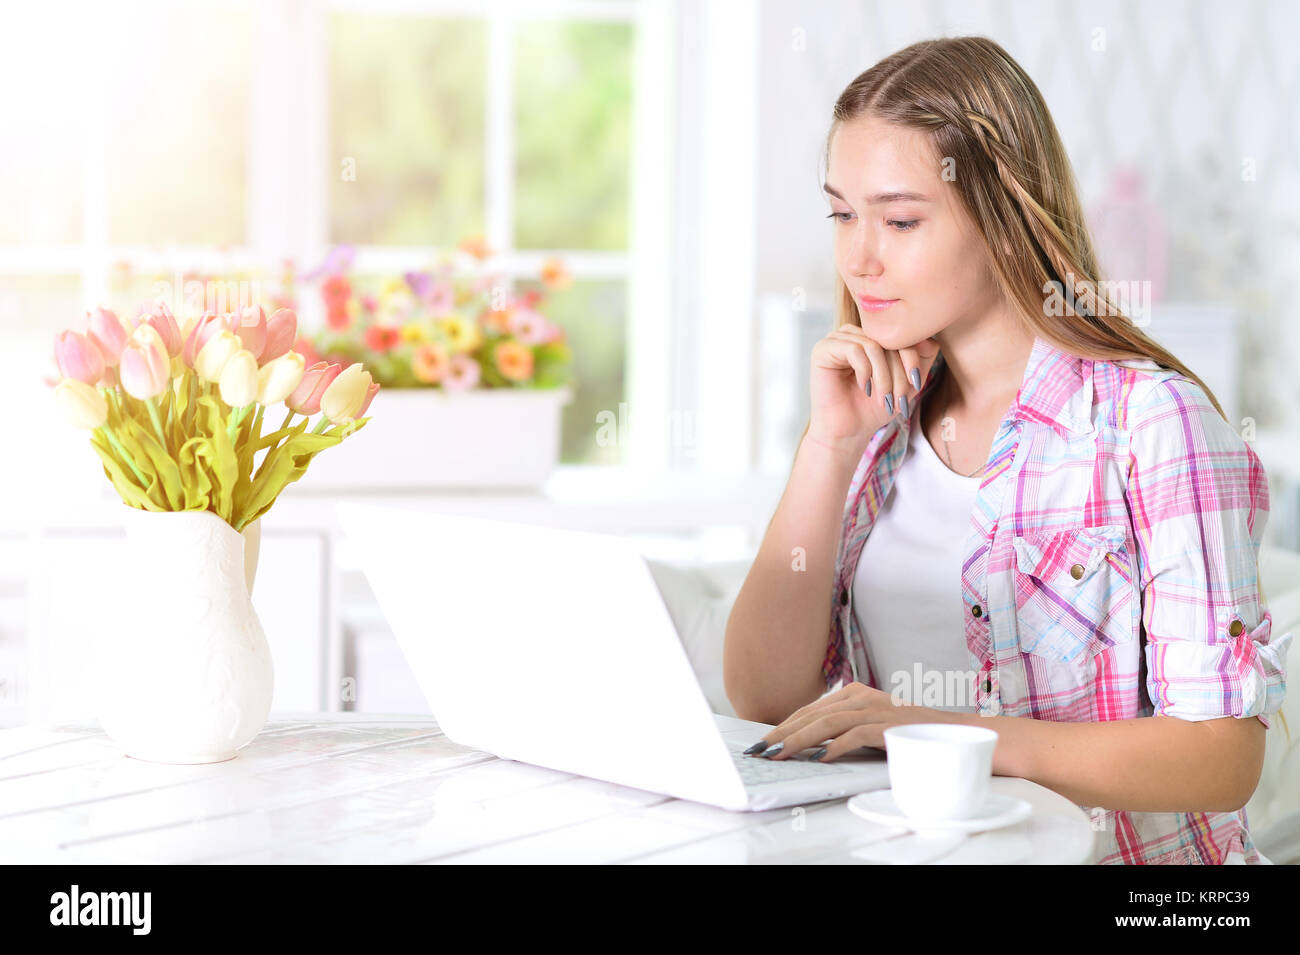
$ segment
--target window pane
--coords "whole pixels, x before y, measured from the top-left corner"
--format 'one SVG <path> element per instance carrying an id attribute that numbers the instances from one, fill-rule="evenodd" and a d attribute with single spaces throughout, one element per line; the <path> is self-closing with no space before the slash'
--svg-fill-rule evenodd
<path id="1" fill-rule="evenodd" d="M 516 282 L 518 295 L 537 288 L 545 297 L 538 307 L 541 313 L 564 328 L 571 349 L 574 398 L 562 413 L 561 463 L 615 465 L 624 463 L 623 449 L 617 441 L 622 436 L 633 438 L 631 417 L 619 404 L 626 401 L 624 367 L 626 315 L 626 282 L 578 280 L 562 291 L 546 291 L 538 280 Z"/>
<path id="2" fill-rule="evenodd" d="M 622 251 L 628 248 L 628 222 L 633 26 L 622 23 L 577 23 L 546 21 L 529 23 L 516 34 L 516 246 L 522 249 L 549 248 Z"/>
<path id="3" fill-rule="evenodd" d="M 55 244 L 80 242 L 81 233 L 83 161 L 85 134 L 82 84 L 89 73 L 90 43 L 76 31 L 67 30 L 66 11 L 32 4 L 6 10 L 5 33 L 11 38 L 0 61 L 0 128 L 5 142 L 0 152 L 0 244 Z"/>
<path id="4" fill-rule="evenodd" d="M 454 245 L 467 235 L 483 233 L 485 32 L 483 22 L 416 16 L 382 16 L 337 12 L 330 18 L 331 240 L 341 243 Z"/>
<path id="5" fill-rule="evenodd" d="M 119 33 L 125 47 L 110 49 L 101 76 L 110 86 L 108 129 L 110 239 L 119 243 L 241 244 L 245 241 L 246 155 L 253 24 L 249 11 L 228 5 L 134 3 L 117 15 L 131 25 Z"/>
<path id="6" fill-rule="evenodd" d="M 86 328 L 85 311 L 81 304 L 81 279 L 79 275 L 56 274 L 52 275 L 0 275 L 0 328 L 6 348 L 14 347 L 20 342 L 25 344 L 38 343 L 40 348 L 52 357 L 54 338 L 58 332 L 67 329 L 82 331 Z M 35 373 L 32 366 L 17 366 L 24 370 L 18 377 Z"/>

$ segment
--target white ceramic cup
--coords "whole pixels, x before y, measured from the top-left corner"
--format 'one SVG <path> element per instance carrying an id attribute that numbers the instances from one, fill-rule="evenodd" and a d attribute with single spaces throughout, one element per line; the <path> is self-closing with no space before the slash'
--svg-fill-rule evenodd
<path id="1" fill-rule="evenodd" d="M 961 724 L 922 723 L 888 727 L 884 732 L 888 771 L 894 801 L 906 816 L 920 820 L 948 820 L 969 818 L 978 813 L 987 801 L 992 773 L 993 756 L 998 737 L 995 730 Z"/>

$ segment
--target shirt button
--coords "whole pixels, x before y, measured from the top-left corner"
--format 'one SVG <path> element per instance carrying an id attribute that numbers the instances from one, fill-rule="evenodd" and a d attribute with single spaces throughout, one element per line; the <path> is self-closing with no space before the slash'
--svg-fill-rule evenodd
<path id="1" fill-rule="evenodd" d="M 1083 576 L 1084 569 L 1082 565 L 1077 563 L 1070 568 L 1070 573 L 1073 578 L 1077 580 Z"/>
<path id="2" fill-rule="evenodd" d="M 842 588 L 840 596 L 840 604 L 843 606 L 848 604 L 849 598 L 847 588 Z"/>
<path id="3" fill-rule="evenodd" d="M 1238 636 L 1244 628 L 1240 620 L 1234 620 L 1228 629 L 1231 636 Z"/>
<path id="4" fill-rule="evenodd" d="M 971 611 L 973 616 L 977 618 L 982 615 L 982 608 L 977 604 L 973 606 Z"/>

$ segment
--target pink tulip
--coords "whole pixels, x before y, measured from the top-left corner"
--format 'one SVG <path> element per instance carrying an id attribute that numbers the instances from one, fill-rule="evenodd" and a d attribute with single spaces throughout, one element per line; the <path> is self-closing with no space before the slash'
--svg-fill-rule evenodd
<path id="1" fill-rule="evenodd" d="M 103 375 L 106 367 L 104 356 L 94 339 L 87 335 L 72 331 L 63 331 L 56 336 L 55 347 L 55 358 L 58 369 L 63 377 L 75 379 L 94 386 Z"/>
<path id="2" fill-rule="evenodd" d="M 125 346 L 129 331 L 113 311 L 100 307 L 88 312 L 89 335 L 101 352 L 106 366 L 113 367 L 118 366 L 122 349 Z"/>
<path id="3" fill-rule="evenodd" d="M 122 388 L 129 394 L 143 401 L 164 394 L 171 382 L 170 361 L 165 344 L 157 331 L 149 324 L 141 324 L 135 329 L 122 352 L 120 367 Z"/>
<path id="4" fill-rule="evenodd" d="M 323 361 L 314 364 L 304 372 L 302 381 L 285 403 L 288 408 L 298 414 L 310 416 L 319 412 L 321 399 L 325 391 L 344 370 L 342 365 L 336 363 L 330 364 Z"/>
<path id="5" fill-rule="evenodd" d="M 230 330 L 228 318 L 219 317 L 214 313 L 208 312 L 194 325 L 185 341 L 182 353 L 183 360 L 186 366 L 194 368 L 197 356 L 210 339 L 223 330 Z"/>
<path id="6" fill-rule="evenodd" d="M 181 335 L 180 328 L 172 312 L 163 299 L 158 299 L 155 304 L 152 311 L 142 316 L 136 327 L 145 324 L 152 326 L 159 334 L 163 341 L 170 358 L 181 354 L 185 343 Z"/>
<path id="7" fill-rule="evenodd" d="M 260 361 L 267 341 L 268 324 L 265 312 L 260 305 L 252 305 L 243 309 L 237 320 L 232 323 L 231 330 L 237 334 L 240 339 L 244 349 L 252 353 L 255 359 Z"/>
<path id="8" fill-rule="evenodd" d="M 266 324 L 266 337 L 264 347 L 259 357 L 260 364 L 264 365 L 287 354 L 292 348 L 297 336 L 298 319 L 295 312 L 288 308 L 279 308 L 272 314 Z"/>

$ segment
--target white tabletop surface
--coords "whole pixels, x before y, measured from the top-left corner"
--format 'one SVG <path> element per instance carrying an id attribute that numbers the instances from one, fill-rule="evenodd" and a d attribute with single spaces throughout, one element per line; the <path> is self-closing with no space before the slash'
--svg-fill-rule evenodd
<path id="1" fill-rule="evenodd" d="M 917 840 L 902 829 L 871 824 L 850 813 L 843 799 L 761 812 L 730 811 L 503 759 L 456 744 L 441 734 L 433 717 L 356 714 L 273 713 L 262 732 L 231 761 L 200 765 L 168 765 L 126 758 L 95 722 L 0 729 L 0 863 L 521 863 L 867 863 L 896 860 L 880 854 L 887 842 L 913 849 Z M 994 776 L 991 791 L 1029 799 L 1034 809 L 1028 820 L 1002 829 L 971 835 L 935 860 L 938 864 L 1090 863 L 1094 835 L 1087 815 L 1068 799 L 1028 780 Z"/>

